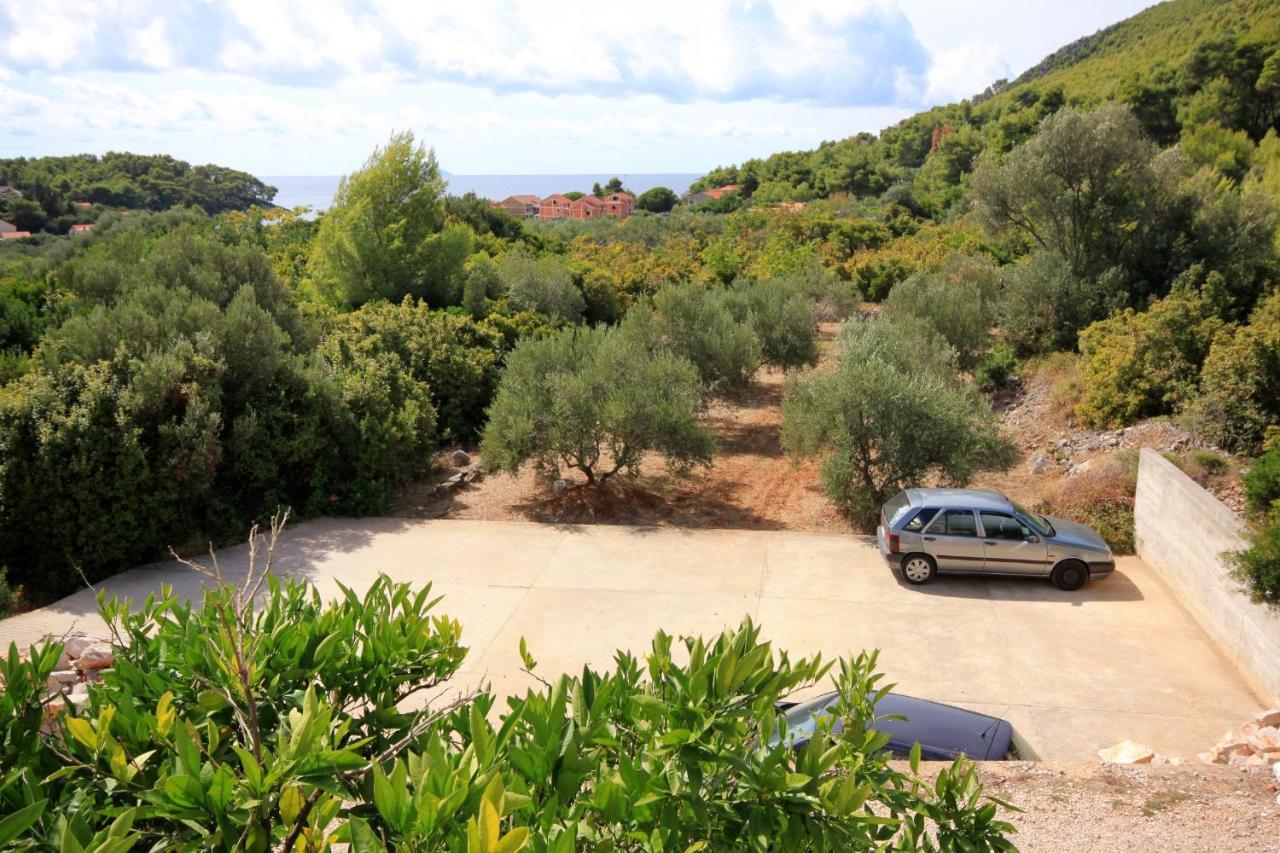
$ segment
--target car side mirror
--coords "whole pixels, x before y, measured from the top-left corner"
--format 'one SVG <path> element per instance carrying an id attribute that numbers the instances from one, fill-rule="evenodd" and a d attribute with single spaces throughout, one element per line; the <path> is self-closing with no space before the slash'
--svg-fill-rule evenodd
<path id="1" fill-rule="evenodd" d="M 1040 541 L 1040 537 L 1034 534 L 1030 534 L 1026 537 L 1026 541 L 1030 543 L 1037 543 Z"/>

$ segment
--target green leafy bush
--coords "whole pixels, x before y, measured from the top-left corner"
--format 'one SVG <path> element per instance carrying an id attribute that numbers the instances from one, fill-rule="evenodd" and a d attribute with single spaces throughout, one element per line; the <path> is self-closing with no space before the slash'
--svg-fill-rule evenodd
<path id="1" fill-rule="evenodd" d="M 1242 478 L 1247 505 L 1251 511 L 1261 514 L 1269 513 L 1276 509 L 1280 498 L 1280 447 L 1275 447 L 1256 459 Z"/>
<path id="2" fill-rule="evenodd" d="M 1213 342 L 1204 363 L 1200 381 L 1200 394 L 1191 404 L 1188 415 L 1197 432 L 1220 446 L 1254 455 L 1262 450 L 1268 429 L 1280 423 L 1280 291 L 1260 304 L 1251 317 L 1249 324 L 1236 330 L 1222 332 Z"/>
<path id="3" fill-rule="evenodd" d="M 893 316 L 911 315 L 926 320 L 957 352 L 959 364 L 962 368 L 971 368 L 980 352 L 986 348 L 993 319 L 992 302 L 996 287 L 996 271 L 992 265 L 981 259 L 954 257 L 940 270 L 933 273 L 917 273 L 894 286 L 885 301 L 885 309 Z"/>
<path id="4" fill-rule="evenodd" d="M 572 273 L 558 257 L 548 255 L 537 257 L 522 250 L 514 250 L 503 255 L 498 262 L 498 275 L 510 306 L 514 311 L 531 311 L 569 322 L 579 322 L 582 318 L 585 306 L 582 294 L 574 284 Z"/>
<path id="5" fill-rule="evenodd" d="M 823 457 L 822 479 L 829 498 L 861 525 L 871 528 L 882 504 L 896 492 L 932 476 L 948 484 L 964 485 L 978 468 L 1008 466 L 1013 450 L 999 435 L 995 418 L 987 402 L 970 387 L 957 381 L 949 368 L 955 356 L 948 346 L 928 337 L 921 339 L 919 325 L 888 319 L 848 322 L 840 334 L 838 364 L 832 369 L 815 369 L 789 383 L 783 401 L 783 445 L 792 453 Z"/>
<path id="6" fill-rule="evenodd" d="M 1200 369 L 1212 343 L 1224 324 L 1198 297 L 1176 293 L 1154 302 L 1147 311 L 1138 313 L 1130 309 L 1093 324 L 1080 335 L 1080 346 L 1084 361 L 1085 394 L 1076 411 L 1084 423 L 1094 426 L 1113 427 L 1132 423 L 1139 418 L 1176 412 L 1195 396 L 1200 377 Z"/>
<path id="7" fill-rule="evenodd" d="M 713 436 L 696 421 L 703 397 L 694 365 L 666 350 L 648 348 L 641 339 L 604 327 L 570 329 L 550 337 L 522 342 L 511 354 L 489 416 L 480 451 L 487 465 L 515 473 L 529 460 L 548 481 L 558 479 L 565 468 L 580 470 L 590 483 L 603 482 L 621 470 L 633 471 L 648 450 L 662 455 L 675 470 L 697 464 L 709 464 L 713 446 Z"/>
<path id="8" fill-rule="evenodd" d="M 998 344 L 979 361 L 974 370 L 975 381 L 979 388 L 985 391 L 991 391 L 1005 388 L 1020 367 L 1020 362 L 1013 350 L 1005 344 Z"/>
<path id="9" fill-rule="evenodd" d="M 776 652 L 749 620 L 709 640 L 658 633 L 642 659 L 620 650 L 611 671 L 555 676 L 498 708 L 487 691 L 410 711 L 397 706 L 456 673 L 464 655 L 458 622 L 435 613 L 431 593 L 378 578 L 364 594 L 344 588 L 330 604 L 302 581 L 269 579 L 258 597 L 253 573 L 241 587 L 213 585 L 196 608 L 166 592 L 132 611 L 126 602 L 103 601 L 103 614 L 126 642 L 85 703 L 45 722 L 46 681 L 62 649 L 56 642 L 35 649 L 25 661 L 14 646 L 0 664 L 0 840 L 9 849 L 327 850 L 341 842 L 357 850 L 470 850 L 711 849 L 1013 849 L 997 802 L 986 803 L 972 764 L 961 758 L 930 782 L 918 776 L 918 751 L 901 770 L 882 751 L 890 736 L 877 729 L 876 702 L 887 692 L 872 652 L 831 662 Z M 831 676 L 840 697 L 807 746 L 795 751 L 781 728 L 776 703 Z M 537 664 L 522 642 L 520 651 L 529 670 Z"/>
<path id="10" fill-rule="evenodd" d="M 1005 268 L 1002 276 L 996 311 L 998 324 L 1006 339 L 1020 355 L 1030 355 L 1074 348 L 1079 331 L 1106 314 L 1106 286 L 1075 274 L 1062 256 L 1052 251 L 1039 251 L 1018 263 Z"/>
<path id="11" fill-rule="evenodd" d="M 804 278 L 795 275 L 755 280 L 738 280 L 732 289 L 743 298 L 743 303 L 737 313 L 755 332 L 760 344 L 763 363 L 785 368 L 814 364 L 818 357 L 817 338 L 817 311 L 813 299 L 804 289 L 806 282 Z M 744 307 L 746 316 L 742 317 Z"/>
<path id="12" fill-rule="evenodd" d="M 1280 607 L 1280 517 L 1274 512 L 1271 518 L 1250 534 L 1251 543 L 1248 549 L 1228 555 L 1233 568 L 1233 574 L 1249 591 L 1254 600 Z"/>
<path id="13" fill-rule="evenodd" d="M 668 285 L 658 290 L 652 301 L 652 307 L 641 305 L 630 310 L 620 326 L 624 335 L 635 339 L 651 350 L 666 349 L 693 364 L 705 388 L 712 392 L 738 396 L 747 390 L 764 359 L 763 347 L 749 315 L 750 307 L 741 296 L 718 286 L 690 282 Z"/>

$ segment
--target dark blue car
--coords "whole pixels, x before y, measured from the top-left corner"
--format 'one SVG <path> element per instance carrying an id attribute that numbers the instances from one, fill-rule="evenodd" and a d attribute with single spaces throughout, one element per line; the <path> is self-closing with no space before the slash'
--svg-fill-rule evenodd
<path id="1" fill-rule="evenodd" d="M 906 720 L 878 719 L 874 728 L 891 735 L 885 750 L 904 756 L 919 742 L 922 758 L 928 760 L 951 760 L 962 754 L 973 760 L 1004 760 L 1010 751 L 1012 729 L 1007 721 L 959 708 L 899 694 L 888 693 L 876 705 L 877 716 L 899 714 Z M 813 735 L 821 718 L 831 713 L 829 709 L 839 701 L 839 693 L 832 692 L 801 703 L 780 705 L 786 721 L 786 736 L 796 749 L 803 747 Z M 837 718 L 832 725 L 832 732 L 840 732 L 841 724 Z"/>

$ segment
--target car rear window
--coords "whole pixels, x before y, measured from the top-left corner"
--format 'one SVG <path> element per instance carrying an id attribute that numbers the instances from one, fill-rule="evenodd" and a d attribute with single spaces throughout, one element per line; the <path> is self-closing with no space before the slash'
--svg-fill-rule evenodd
<path id="1" fill-rule="evenodd" d="M 904 512 L 910 508 L 910 500 L 905 490 L 887 501 L 884 506 L 882 511 L 884 519 L 890 528 Z"/>
<path id="2" fill-rule="evenodd" d="M 910 532 L 919 532 L 931 521 L 938 511 L 938 508 L 930 508 L 926 507 L 921 509 L 912 519 L 903 526 L 902 530 Z"/>

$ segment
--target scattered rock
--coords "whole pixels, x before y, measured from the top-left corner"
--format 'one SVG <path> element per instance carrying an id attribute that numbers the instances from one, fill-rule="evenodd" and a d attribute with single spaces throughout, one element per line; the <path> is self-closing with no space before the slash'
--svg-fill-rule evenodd
<path id="1" fill-rule="evenodd" d="M 565 479 L 557 479 L 552 484 L 552 489 L 553 493 L 559 495 L 566 491 L 568 484 Z"/>
<path id="2" fill-rule="evenodd" d="M 1148 747 L 1130 740 L 1125 740 L 1111 747 L 1098 750 L 1099 759 L 1104 763 L 1125 764 L 1142 764 L 1151 763 L 1156 756 L 1155 751 Z"/>
<path id="3" fill-rule="evenodd" d="M 460 468 L 465 467 L 471 464 L 471 456 L 466 452 L 460 449 L 454 451 L 451 455 L 451 460 L 455 466 Z"/>
<path id="4" fill-rule="evenodd" d="M 66 670 L 56 670 L 51 673 L 47 681 L 47 686 L 50 691 L 57 692 L 63 691 L 67 685 L 74 684 L 80 680 L 80 675 L 75 669 L 68 669 Z"/>
<path id="5" fill-rule="evenodd" d="M 87 648 L 99 642 L 97 639 L 81 632 L 77 632 L 67 636 L 63 642 L 64 646 L 64 655 L 70 660 L 74 660 L 80 657 Z"/>
<path id="6" fill-rule="evenodd" d="M 1042 475 L 1048 472 L 1052 460 L 1048 453 L 1040 449 L 1034 453 L 1028 461 L 1027 468 L 1029 473 L 1033 475 Z"/>
<path id="7" fill-rule="evenodd" d="M 93 671 L 109 667 L 114 664 L 114 651 L 110 644 L 98 641 L 84 649 L 83 653 L 76 659 L 76 668 L 81 671 Z"/>
<path id="8" fill-rule="evenodd" d="M 1280 727 L 1280 707 L 1276 707 L 1260 712 L 1254 716 L 1253 721 L 1259 728 L 1274 727 Z"/>

